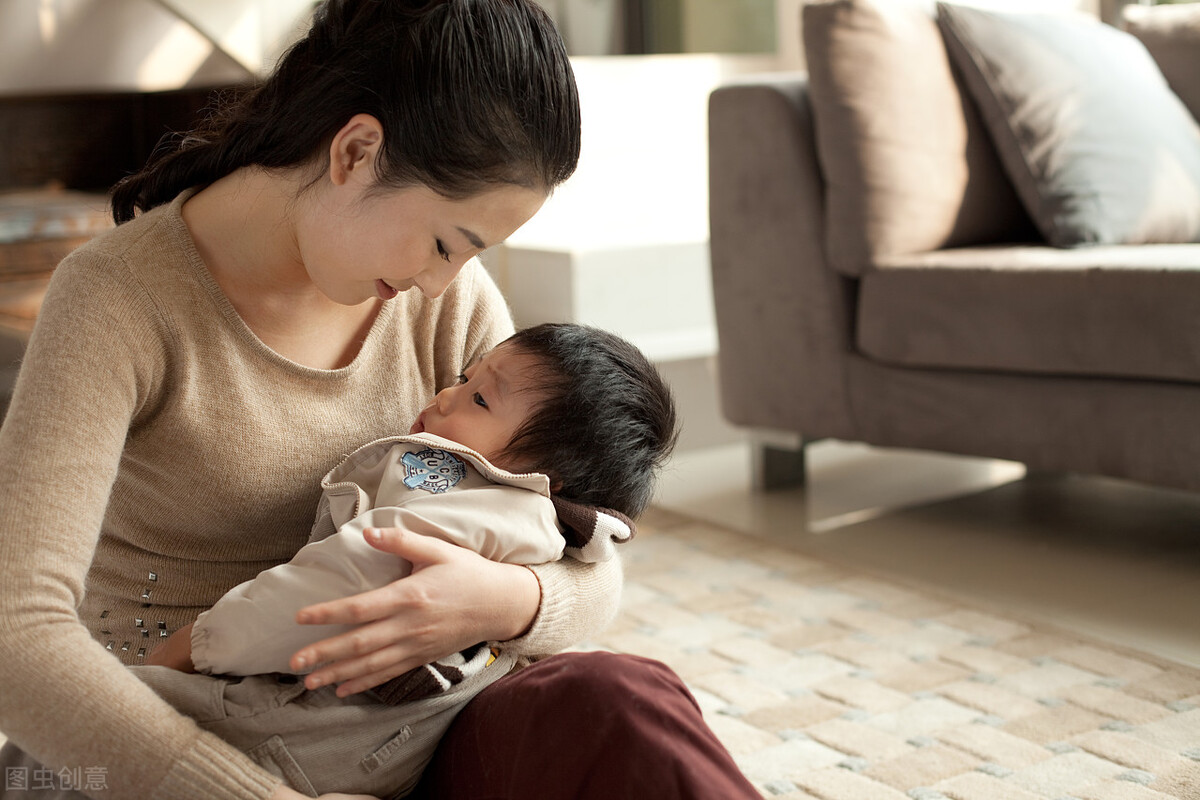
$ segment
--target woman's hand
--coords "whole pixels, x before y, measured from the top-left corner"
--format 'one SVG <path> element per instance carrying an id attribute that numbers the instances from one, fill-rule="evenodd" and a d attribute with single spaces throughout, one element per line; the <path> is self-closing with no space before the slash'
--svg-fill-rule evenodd
<path id="1" fill-rule="evenodd" d="M 192 623 L 175 632 L 162 644 L 152 651 L 145 660 L 145 664 L 166 666 L 182 672 L 192 673 L 196 671 L 191 654 L 191 643 Z"/>
<path id="2" fill-rule="evenodd" d="M 363 534 L 374 547 L 408 560 L 414 566 L 410 575 L 382 588 L 301 609 L 296 618 L 300 624 L 337 624 L 360 625 L 357 629 L 301 649 L 291 660 L 291 667 L 301 673 L 315 664 L 324 664 L 305 678 L 308 689 L 338 683 L 337 695 L 342 697 L 372 688 L 417 667 L 484 641 L 506 641 L 522 635 L 532 623 L 540 603 L 540 587 L 534 573 L 525 567 L 491 561 L 469 549 L 396 528 L 368 529 Z"/>

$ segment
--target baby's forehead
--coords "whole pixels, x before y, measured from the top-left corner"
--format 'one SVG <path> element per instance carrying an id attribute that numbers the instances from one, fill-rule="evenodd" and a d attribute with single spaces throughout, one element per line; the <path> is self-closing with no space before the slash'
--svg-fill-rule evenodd
<path id="1" fill-rule="evenodd" d="M 545 359 L 525 347 L 510 340 L 504 340 L 488 350 L 482 352 L 473 359 L 471 364 L 487 363 L 489 367 L 499 369 L 519 369 L 534 365 L 545 365 Z"/>
<path id="2" fill-rule="evenodd" d="M 482 368 L 506 385 L 506 388 L 519 389 L 527 388 L 525 384 L 536 383 L 545 378 L 548 362 L 543 358 L 507 340 L 476 356 L 466 368 Z"/>

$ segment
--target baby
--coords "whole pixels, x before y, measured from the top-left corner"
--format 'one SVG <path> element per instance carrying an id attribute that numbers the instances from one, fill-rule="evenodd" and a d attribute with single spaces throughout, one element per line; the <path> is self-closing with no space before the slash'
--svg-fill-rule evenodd
<path id="1" fill-rule="evenodd" d="M 294 558 L 233 589 L 151 655 L 150 666 L 131 668 L 164 698 L 304 793 L 351 792 L 394 797 L 411 789 L 455 714 L 469 699 L 516 666 L 516 657 L 487 642 L 410 672 L 365 693 L 337 699 L 333 686 L 309 691 L 296 676 L 288 661 L 299 649 L 350 628 L 297 624 L 295 615 L 303 607 L 384 586 L 410 573 L 411 564 L 368 545 L 365 530 L 393 526 L 468 547 L 491 559 L 521 564 L 543 563 L 567 555 L 586 562 L 614 558 L 614 545 L 633 536 L 632 521 L 649 503 L 656 473 L 673 448 L 677 433 L 672 395 L 656 370 L 634 346 L 612 334 L 577 324 L 546 324 L 522 330 L 474 362 L 419 415 L 408 435 L 375 440 L 349 455 L 322 479 L 323 493 L 309 542 Z"/>

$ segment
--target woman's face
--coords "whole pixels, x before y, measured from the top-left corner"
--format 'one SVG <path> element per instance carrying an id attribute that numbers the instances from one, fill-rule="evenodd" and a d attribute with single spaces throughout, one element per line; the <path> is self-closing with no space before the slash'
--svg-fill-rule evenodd
<path id="1" fill-rule="evenodd" d="M 390 301 L 397 293 L 415 288 L 431 299 L 442 293 L 468 260 L 490 246 L 500 243 L 535 214 L 547 198 L 543 192 L 514 185 L 498 185 L 466 199 L 450 200 L 423 186 L 370 191 L 369 186 L 348 182 L 328 189 L 312 200 L 295 233 L 300 259 L 312 282 L 329 298 L 342 305 L 356 305 L 376 297 Z"/>

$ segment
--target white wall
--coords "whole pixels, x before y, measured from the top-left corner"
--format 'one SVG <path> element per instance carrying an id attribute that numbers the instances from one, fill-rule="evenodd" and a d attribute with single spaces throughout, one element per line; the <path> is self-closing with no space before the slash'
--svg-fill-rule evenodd
<path id="1" fill-rule="evenodd" d="M 578 169 L 571 179 L 558 188 L 539 214 L 511 238 L 513 243 L 581 247 L 707 240 L 707 98 L 712 89 L 740 73 L 765 71 L 775 66 L 773 57 L 698 55 L 579 57 L 572 59 L 581 98 L 583 125 L 582 151 Z"/>

